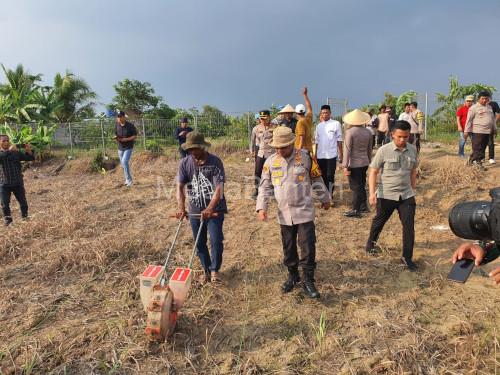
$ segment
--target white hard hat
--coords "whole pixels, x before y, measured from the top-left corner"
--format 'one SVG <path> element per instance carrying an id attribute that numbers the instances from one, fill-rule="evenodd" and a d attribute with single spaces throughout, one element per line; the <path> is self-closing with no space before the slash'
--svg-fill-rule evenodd
<path id="1" fill-rule="evenodd" d="M 304 114 L 306 110 L 305 106 L 302 104 L 298 104 L 295 108 L 295 112 L 299 114 Z"/>

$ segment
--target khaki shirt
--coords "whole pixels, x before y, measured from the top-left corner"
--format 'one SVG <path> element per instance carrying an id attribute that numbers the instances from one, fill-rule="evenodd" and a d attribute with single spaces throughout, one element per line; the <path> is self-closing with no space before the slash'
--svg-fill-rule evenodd
<path id="1" fill-rule="evenodd" d="M 330 202 L 330 198 L 326 187 L 321 177 L 310 178 L 311 163 L 311 159 L 307 151 L 303 150 L 294 150 L 294 152 L 286 159 L 275 153 L 268 158 L 265 163 L 263 169 L 258 194 L 256 206 L 256 211 L 263 210 L 267 211 L 269 200 L 273 195 L 277 201 L 278 207 L 278 222 L 282 225 L 291 225 L 309 222 L 314 220 L 315 212 L 312 192 L 314 191 L 322 203 Z"/>
<path id="2" fill-rule="evenodd" d="M 415 146 L 408 143 L 406 148 L 402 150 L 397 149 L 394 141 L 379 148 L 371 162 L 370 167 L 376 169 L 382 169 L 380 173 L 377 192 L 377 197 L 397 201 L 407 199 L 416 195 L 411 185 L 411 174 L 413 170 L 417 168 L 419 163 L 417 155 L 417 150 Z"/>
<path id="3" fill-rule="evenodd" d="M 465 133 L 492 134 L 496 133 L 495 117 L 493 112 L 491 106 L 487 105 L 482 106 L 479 102 L 470 107 L 468 113 L 465 128 Z"/>
<path id="4" fill-rule="evenodd" d="M 269 145 L 271 142 L 273 137 L 273 133 L 277 126 L 278 125 L 272 124 L 266 127 L 260 123 L 256 129 L 256 142 L 259 146 L 259 150 L 257 156 L 262 158 L 266 158 L 273 154 L 276 151 Z"/>

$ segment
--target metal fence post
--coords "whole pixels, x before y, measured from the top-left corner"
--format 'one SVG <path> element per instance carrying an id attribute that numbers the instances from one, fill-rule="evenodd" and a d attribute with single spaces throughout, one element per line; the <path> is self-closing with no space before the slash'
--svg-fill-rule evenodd
<path id="1" fill-rule="evenodd" d="M 144 118 L 141 118 L 142 127 L 143 135 L 143 146 L 145 150 L 146 148 L 146 136 L 145 127 Z"/>
<path id="2" fill-rule="evenodd" d="M 73 138 L 72 133 L 71 122 L 69 122 L 68 125 L 69 134 L 70 142 L 70 155 L 73 156 Z"/>
<path id="3" fill-rule="evenodd" d="M 250 126 L 250 112 L 247 112 L 247 130 L 248 136 L 249 148 L 252 152 L 251 147 L 251 130 L 252 130 Z"/>
<path id="4" fill-rule="evenodd" d="M 425 96 L 425 106 L 424 123 L 424 140 L 427 140 L 427 127 L 429 123 L 428 118 L 428 95 L 426 91 Z"/>
<path id="5" fill-rule="evenodd" d="M 103 122 L 101 118 L 99 122 L 100 124 L 101 132 L 102 148 L 103 156 L 107 155 L 106 154 L 105 140 L 104 129 Z"/>

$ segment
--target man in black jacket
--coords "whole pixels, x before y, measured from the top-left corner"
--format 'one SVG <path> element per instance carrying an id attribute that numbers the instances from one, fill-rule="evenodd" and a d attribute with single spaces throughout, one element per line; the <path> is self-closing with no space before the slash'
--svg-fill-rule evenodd
<path id="1" fill-rule="evenodd" d="M 12 219 L 10 207 L 10 203 L 11 193 L 13 193 L 20 205 L 22 219 L 28 218 L 28 206 L 25 193 L 22 171 L 21 161 L 34 161 L 34 156 L 32 150 L 29 144 L 24 145 L 26 153 L 20 152 L 16 145 L 11 145 L 8 135 L 0 135 L 0 191 L 1 205 L 6 226 L 12 223 Z"/>

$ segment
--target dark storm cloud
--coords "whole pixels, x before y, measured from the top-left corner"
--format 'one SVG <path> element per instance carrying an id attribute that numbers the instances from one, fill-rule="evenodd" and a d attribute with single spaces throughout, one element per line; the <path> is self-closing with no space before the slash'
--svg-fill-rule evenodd
<path id="1" fill-rule="evenodd" d="M 499 51 L 498 47 L 500 3 L 491 0 L 482 2 L 480 7 L 465 1 L 307 1 L 192 1 L 188 0 L 162 1 L 32 1 L 4 3 L 0 23 L 8 32 L 0 42 L 0 61 L 10 67 L 20 62 L 31 71 L 44 73 L 45 79 L 50 80 L 56 72 L 68 69 L 85 78 L 106 104 L 113 95 L 112 85 L 125 77 L 149 81 L 172 107 L 188 107 L 214 104 L 228 111 L 254 110 L 272 104 L 296 103 L 301 100 L 300 86 L 308 84 L 314 102 L 324 101 L 326 97 L 348 98 L 352 107 L 380 101 L 385 90 L 396 94 L 411 89 L 420 92 L 446 91 L 448 76 L 454 73 L 463 83 L 482 82 L 500 87 L 498 71 Z"/>

